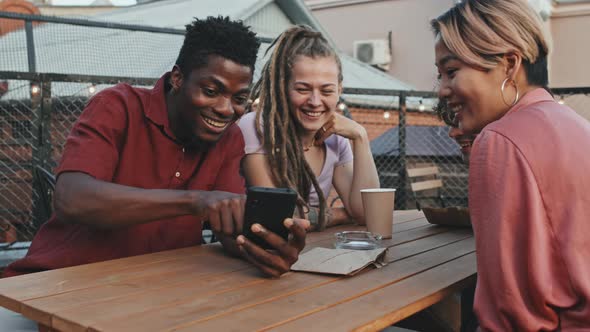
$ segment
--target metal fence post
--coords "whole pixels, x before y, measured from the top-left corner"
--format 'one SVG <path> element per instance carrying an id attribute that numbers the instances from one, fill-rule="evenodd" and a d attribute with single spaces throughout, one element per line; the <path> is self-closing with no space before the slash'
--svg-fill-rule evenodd
<path id="1" fill-rule="evenodd" d="M 25 23 L 26 42 L 27 46 L 27 52 L 29 72 L 36 72 L 36 59 L 34 41 L 33 28 L 32 21 L 30 20 L 26 20 Z"/>
<path id="2" fill-rule="evenodd" d="M 33 143 L 31 170 L 32 174 L 37 165 L 51 172 L 49 168 L 50 164 L 52 147 L 50 133 L 52 105 L 51 91 L 52 81 L 45 79 L 42 78 L 40 86 L 40 99 L 32 110 L 37 113 L 35 128 L 36 138 Z M 37 178 L 33 175 L 32 191 L 33 195 L 32 199 L 33 205 L 33 223 L 37 228 L 47 220 L 49 211 L 45 211 L 44 203 L 42 205 L 42 197 L 47 194 L 42 192 L 43 188 L 40 183 L 41 179 Z"/>
<path id="3" fill-rule="evenodd" d="M 43 79 L 41 87 L 42 92 L 41 115 L 41 146 L 39 147 L 40 159 L 42 167 L 47 168 L 51 166 L 52 156 L 51 158 L 52 146 L 52 142 L 50 134 L 51 124 L 51 118 L 53 109 L 52 100 L 52 80 Z M 50 171 L 54 170 L 48 169 Z"/>
<path id="4" fill-rule="evenodd" d="M 406 113 L 407 109 L 406 104 L 406 93 L 402 91 L 399 95 L 399 128 L 398 135 L 399 157 L 399 182 L 397 196 L 398 194 L 398 201 L 403 209 L 407 209 L 407 205 L 408 197 L 406 187 L 407 178 L 406 173 Z"/>

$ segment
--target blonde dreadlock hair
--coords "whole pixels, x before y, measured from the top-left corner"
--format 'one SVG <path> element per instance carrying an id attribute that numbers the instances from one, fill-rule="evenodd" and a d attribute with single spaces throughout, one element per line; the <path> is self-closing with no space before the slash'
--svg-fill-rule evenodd
<path id="1" fill-rule="evenodd" d="M 251 100 L 258 99 L 258 110 L 255 123 L 264 125 L 264 131 L 256 124 L 257 135 L 267 155 L 273 181 L 276 186 L 292 188 L 298 192 L 298 213 L 303 216 L 304 208 L 310 208 L 307 204 L 312 184 L 318 195 L 320 205 L 319 209 L 317 229 L 321 230 L 325 228 L 327 221 L 325 212 L 327 208 L 326 200 L 315 175 L 305 159 L 303 147 L 300 143 L 299 134 L 303 131 L 298 121 L 290 110 L 288 94 L 292 66 L 299 56 L 315 58 L 333 57 L 338 67 L 338 81 L 342 82 L 342 73 L 340 59 L 327 40 L 318 32 L 307 26 L 298 25 L 285 31 L 269 46 L 269 50 L 274 47 L 270 58 L 262 70 L 261 77 L 252 90 Z"/>

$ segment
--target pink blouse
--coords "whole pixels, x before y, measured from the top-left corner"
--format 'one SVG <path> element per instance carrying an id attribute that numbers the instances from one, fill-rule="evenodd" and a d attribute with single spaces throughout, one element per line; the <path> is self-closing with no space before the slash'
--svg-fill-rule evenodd
<path id="1" fill-rule="evenodd" d="M 503 117 L 485 127 L 474 143 L 470 163 L 469 188 L 469 207 L 476 237 L 478 276 L 474 309 L 483 331 L 590 331 L 590 123 L 570 109 L 555 102 L 549 93 L 540 88 L 528 93 Z"/>

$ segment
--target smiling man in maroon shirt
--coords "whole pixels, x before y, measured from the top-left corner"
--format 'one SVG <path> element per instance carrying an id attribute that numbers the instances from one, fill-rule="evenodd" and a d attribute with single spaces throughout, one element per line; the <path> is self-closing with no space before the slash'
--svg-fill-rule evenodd
<path id="1" fill-rule="evenodd" d="M 187 33 L 176 64 L 170 73 L 166 73 L 151 90 L 135 88 L 123 83 L 105 90 L 91 99 L 69 136 L 57 173 L 58 177 L 55 195 L 55 214 L 39 231 L 32 243 L 27 256 L 6 268 L 5 277 L 195 245 L 201 243 L 201 224 L 207 220 L 227 251 L 246 258 L 270 276 L 278 276 L 290 269 L 304 245 L 308 221 L 287 219 L 285 223 L 293 235 L 287 243 L 276 235 L 258 227 L 256 232 L 278 250 L 265 251 L 240 235 L 244 208 L 244 181 L 239 174 L 239 166 L 243 153 L 244 142 L 235 122 L 245 111 L 259 44 L 254 33 L 240 23 L 221 17 L 196 20 L 187 27 Z"/>

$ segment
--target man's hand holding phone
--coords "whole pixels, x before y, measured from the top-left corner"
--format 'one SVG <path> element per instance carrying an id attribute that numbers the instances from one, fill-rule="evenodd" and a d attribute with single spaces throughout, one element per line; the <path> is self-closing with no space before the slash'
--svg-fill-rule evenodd
<path id="1" fill-rule="evenodd" d="M 299 253 L 305 246 L 305 239 L 309 224 L 308 220 L 292 219 L 298 194 L 294 190 L 287 188 L 249 187 L 245 207 L 243 234 L 238 236 L 237 244 L 241 254 L 265 273 L 273 277 L 277 277 L 290 270 L 290 266 L 297 261 Z"/>
<path id="2" fill-rule="evenodd" d="M 261 270 L 266 274 L 272 277 L 277 277 L 289 271 L 291 266 L 297 261 L 299 254 L 305 246 L 306 233 L 310 226 L 309 220 L 286 218 L 283 223 L 291 235 L 286 240 L 280 236 L 268 230 L 258 223 L 251 225 L 250 229 L 255 236 L 259 237 L 267 243 L 273 250 L 266 250 L 256 244 L 243 235 L 239 235 L 236 240 L 241 255 Z"/>
<path id="3" fill-rule="evenodd" d="M 296 193 L 290 189 L 250 187 L 247 196 L 223 192 L 208 192 L 200 194 L 198 214 L 210 221 L 211 227 L 216 237 L 222 244 L 225 250 L 231 254 L 245 258 L 269 276 L 278 277 L 290 270 L 290 266 L 296 262 L 299 254 L 305 245 L 306 233 L 310 226 L 309 221 L 302 219 L 292 219 L 296 197 Z"/>

